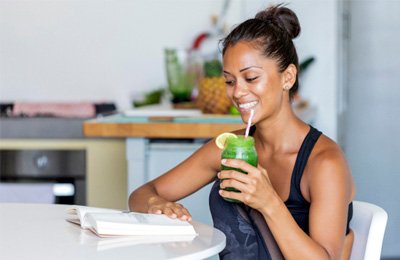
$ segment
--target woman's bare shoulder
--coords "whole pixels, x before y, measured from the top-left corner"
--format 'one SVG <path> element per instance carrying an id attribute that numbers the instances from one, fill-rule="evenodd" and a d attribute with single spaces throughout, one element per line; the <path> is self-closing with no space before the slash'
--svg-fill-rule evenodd
<path id="1" fill-rule="evenodd" d="M 347 164 L 346 161 L 345 156 L 340 146 L 334 141 L 325 135 L 322 134 L 316 143 L 309 160 L 308 164 L 316 167 L 323 166 L 323 164 L 339 164 L 337 165 Z"/>
<path id="2" fill-rule="evenodd" d="M 314 187 L 313 190 L 317 190 L 322 189 L 326 191 L 330 187 L 332 191 L 344 189 L 350 198 L 353 197 L 354 191 L 354 186 L 349 167 L 343 151 L 337 143 L 325 135 L 321 135 L 317 142 L 309 159 L 306 169 L 309 188 Z"/>

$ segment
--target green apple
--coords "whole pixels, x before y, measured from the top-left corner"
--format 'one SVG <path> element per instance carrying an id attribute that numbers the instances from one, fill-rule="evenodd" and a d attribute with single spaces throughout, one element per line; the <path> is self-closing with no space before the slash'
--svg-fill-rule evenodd
<path id="1" fill-rule="evenodd" d="M 232 105 L 229 109 L 229 113 L 232 115 L 240 115 L 240 113 L 236 107 Z"/>

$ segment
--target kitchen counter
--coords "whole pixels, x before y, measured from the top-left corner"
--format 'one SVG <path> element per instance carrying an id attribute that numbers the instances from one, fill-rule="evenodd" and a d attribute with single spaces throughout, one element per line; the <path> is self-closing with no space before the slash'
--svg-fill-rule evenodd
<path id="1" fill-rule="evenodd" d="M 172 109 L 171 106 L 156 106 L 143 109 L 136 109 L 105 117 L 100 117 L 90 120 L 86 120 L 83 124 L 83 135 L 87 137 L 114 138 L 154 138 L 177 139 L 200 138 L 211 138 L 223 133 L 245 128 L 245 125 L 240 116 L 226 115 L 203 114 L 198 110 L 192 110 Z M 302 106 L 298 105 L 293 105 L 295 114 L 305 122 L 312 124 L 316 114 L 316 107 L 310 105 Z"/>
<path id="2" fill-rule="evenodd" d="M 130 117 L 120 114 L 116 115 L 85 121 L 83 125 L 83 132 L 86 137 L 110 137 L 129 138 L 133 137 L 144 138 L 171 138 L 175 139 L 194 138 L 211 138 L 216 136 L 221 133 L 240 129 L 245 127 L 240 116 L 209 115 L 205 115 L 186 117 Z"/>
<path id="3" fill-rule="evenodd" d="M 55 103 L 39 102 L 29 103 L 18 102 L 16 103 L 0 103 L 0 139 L 85 139 L 82 130 L 83 121 L 117 112 L 114 103 L 95 103 L 91 104 L 77 103 Z M 94 109 L 82 116 L 81 110 L 87 110 L 88 105 Z"/>

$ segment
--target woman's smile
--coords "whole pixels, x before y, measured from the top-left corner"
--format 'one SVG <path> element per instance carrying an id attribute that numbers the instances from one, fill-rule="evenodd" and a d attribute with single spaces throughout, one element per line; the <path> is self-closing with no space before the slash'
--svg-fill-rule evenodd
<path id="1" fill-rule="evenodd" d="M 258 104 L 258 101 L 250 101 L 252 102 L 242 103 L 238 103 L 239 108 L 242 109 L 247 110 L 252 108 Z"/>

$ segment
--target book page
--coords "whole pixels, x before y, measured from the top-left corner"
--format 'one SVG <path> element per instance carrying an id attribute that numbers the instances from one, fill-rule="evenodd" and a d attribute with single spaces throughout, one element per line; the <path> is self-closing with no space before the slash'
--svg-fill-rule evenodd
<path id="1" fill-rule="evenodd" d="M 92 213 L 96 212 L 101 213 L 109 213 L 111 212 L 118 213 L 123 211 L 113 209 L 101 208 L 82 206 L 78 205 L 74 205 L 72 206 L 66 210 L 67 215 L 66 220 L 72 223 L 80 225 L 82 228 L 86 229 L 91 227 L 90 223 L 85 218 L 86 214 L 91 212 Z"/>

